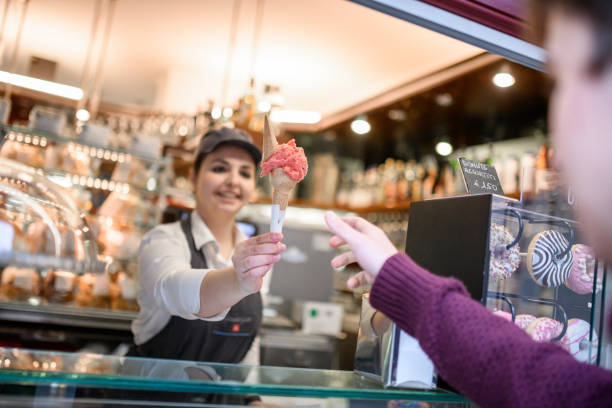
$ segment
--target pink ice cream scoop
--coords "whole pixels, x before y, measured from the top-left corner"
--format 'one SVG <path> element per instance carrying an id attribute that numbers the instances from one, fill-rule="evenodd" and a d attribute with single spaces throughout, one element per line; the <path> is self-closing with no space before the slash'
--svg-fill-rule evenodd
<path id="1" fill-rule="evenodd" d="M 274 205 L 277 205 L 280 211 L 285 211 L 288 204 L 289 195 L 296 184 L 304 178 L 308 169 L 308 164 L 302 147 L 297 147 L 293 139 L 285 144 L 278 144 L 276 137 L 272 132 L 267 116 L 265 116 L 264 124 L 263 151 L 262 171 L 261 177 L 270 174 L 270 178 L 273 190 L 272 202 L 274 211 Z M 278 222 L 282 225 L 282 220 Z"/>
<path id="2" fill-rule="evenodd" d="M 265 176 L 274 170 L 278 168 L 282 169 L 285 174 L 294 181 L 299 182 L 304 178 L 308 170 L 308 163 L 303 148 L 297 147 L 294 139 L 291 139 L 288 143 L 278 145 L 272 154 L 262 162 L 262 168 L 261 177 Z"/>

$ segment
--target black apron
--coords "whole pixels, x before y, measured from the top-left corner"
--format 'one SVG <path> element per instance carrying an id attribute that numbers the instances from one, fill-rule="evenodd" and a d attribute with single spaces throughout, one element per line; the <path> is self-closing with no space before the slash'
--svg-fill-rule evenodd
<path id="1" fill-rule="evenodd" d="M 262 305 L 261 294 L 257 292 L 246 297 L 231 307 L 225 318 L 220 321 L 188 320 L 174 315 L 163 329 L 151 339 L 132 350 L 128 355 L 151 358 L 155 358 L 230 363 L 238 363 L 245 357 L 260 329 L 262 318 Z M 191 255 L 191 267 L 195 269 L 207 269 L 207 262 L 201 251 L 196 248 L 191 230 L 191 215 L 180 221 L 181 228 L 187 240 Z"/>

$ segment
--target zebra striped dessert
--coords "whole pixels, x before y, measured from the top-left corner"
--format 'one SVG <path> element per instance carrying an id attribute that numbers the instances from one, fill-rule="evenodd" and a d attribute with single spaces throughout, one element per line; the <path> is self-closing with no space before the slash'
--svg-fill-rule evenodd
<path id="1" fill-rule="evenodd" d="M 573 255 L 569 250 L 565 255 L 560 256 L 569 246 L 568 240 L 559 232 L 551 230 L 547 230 L 536 235 L 532 240 L 529 246 L 527 260 L 528 271 L 532 277 L 539 285 L 549 287 L 557 287 L 563 284 L 569 276 L 571 271 Z"/>

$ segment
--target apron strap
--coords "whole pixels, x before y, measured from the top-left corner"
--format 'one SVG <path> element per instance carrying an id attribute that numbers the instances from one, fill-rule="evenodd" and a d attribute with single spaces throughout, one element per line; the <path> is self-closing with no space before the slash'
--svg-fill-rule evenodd
<path id="1" fill-rule="evenodd" d="M 180 225 L 188 244 L 191 256 L 191 267 L 195 269 L 204 269 L 208 268 L 206 259 L 200 249 L 196 248 L 192 232 L 192 226 L 191 219 L 193 213 L 190 213 L 187 217 L 180 221 Z"/>

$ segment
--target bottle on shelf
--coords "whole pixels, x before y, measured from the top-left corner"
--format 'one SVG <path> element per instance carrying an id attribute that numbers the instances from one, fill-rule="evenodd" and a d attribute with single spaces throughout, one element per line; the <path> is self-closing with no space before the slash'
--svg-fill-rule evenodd
<path id="1" fill-rule="evenodd" d="M 407 172 L 407 164 L 401 160 L 396 163 L 396 171 L 398 179 L 397 180 L 397 197 L 398 201 L 402 202 L 408 200 L 410 196 L 410 184 L 406 176 Z"/>
<path id="2" fill-rule="evenodd" d="M 397 186 L 398 177 L 395 160 L 389 157 L 385 162 L 383 174 L 384 186 L 384 205 L 394 205 L 398 200 L 398 184 Z"/>

